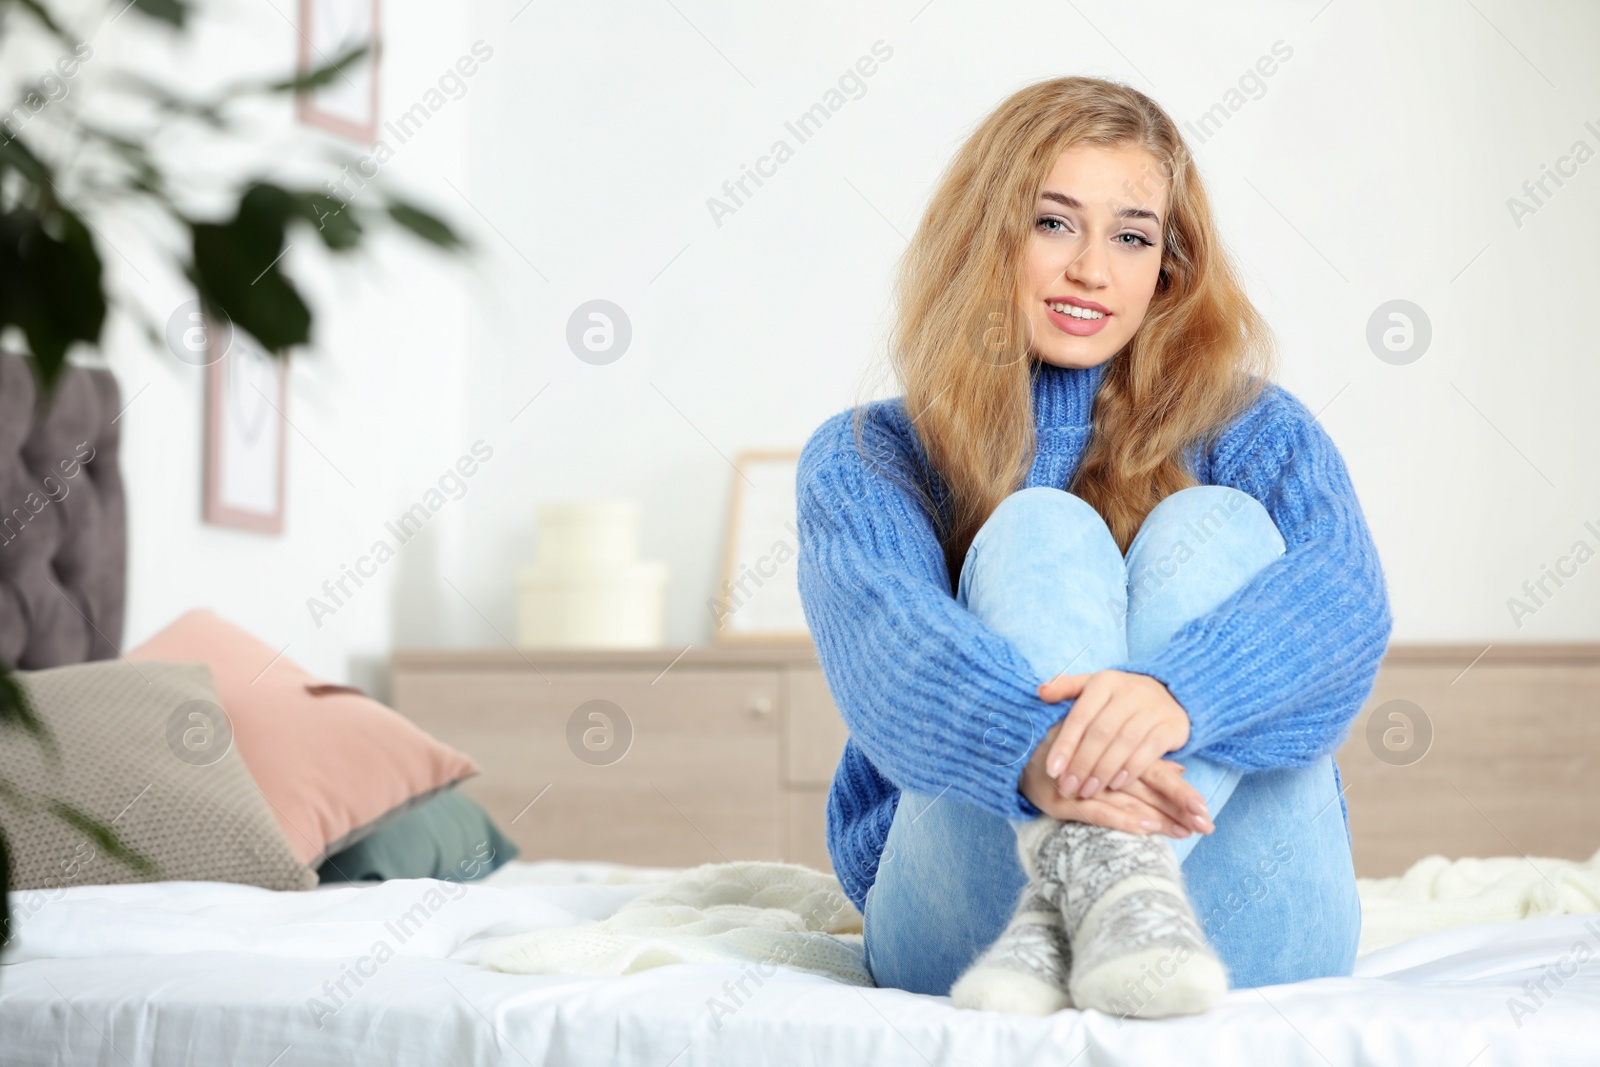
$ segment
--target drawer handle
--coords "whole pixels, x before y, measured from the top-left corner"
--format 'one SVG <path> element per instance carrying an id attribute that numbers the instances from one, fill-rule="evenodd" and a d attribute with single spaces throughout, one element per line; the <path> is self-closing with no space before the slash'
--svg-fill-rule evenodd
<path id="1" fill-rule="evenodd" d="M 747 704 L 748 709 L 751 714 L 757 716 L 767 716 L 773 709 L 773 702 L 770 697 L 763 695 L 757 695 L 750 698 Z"/>

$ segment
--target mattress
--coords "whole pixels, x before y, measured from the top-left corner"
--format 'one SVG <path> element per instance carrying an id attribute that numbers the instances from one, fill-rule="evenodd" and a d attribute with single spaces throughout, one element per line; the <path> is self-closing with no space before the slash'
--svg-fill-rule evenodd
<path id="1" fill-rule="evenodd" d="M 1044 1018 L 954 1010 L 947 999 L 848 986 L 818 975 L 750 964 L 670 964 L 619 977 L 524 976 L 485 970 L 476 961 L 490 940 L 542 926 L 578 924 L 606 917 L 670 873 L 598 864 L 545 862 L 511 865 L 470 886 L 415 879 L 284 894 L 234 885 L 170 882 L 17 895 L 18 934 L 0 972 L 0 1062 L 7 1066 L 237 1064 L 264 1067 L 552 1064 L 681 1067 L 715 1064 L 866 1064 L 914 1067 L 995 1063 L 1107 1065 L 1203 1064 L 1448 1064 L 1454 1066 L 1600 1063 L 1600 915 L 1562 915 L 1437 931 L 1366 954 L 1353 977 L 1230 992 L 1223 1007 L 1203 1016 L 1149 1023 L 1072 1010 Z"/>

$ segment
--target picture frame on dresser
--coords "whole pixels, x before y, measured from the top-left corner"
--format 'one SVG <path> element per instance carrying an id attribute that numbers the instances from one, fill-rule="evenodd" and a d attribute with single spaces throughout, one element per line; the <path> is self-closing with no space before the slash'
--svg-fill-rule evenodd
<path id="1" fill-rule="evenodd" d="M 713 640 L 719 644 L 786 644 L 809 642 L 810 636 L 800 600 L 797 577 L 798 538 L 795 491 L 799 449 L 745 451 L 735 457 L 720 577 L 715 596 L 708 602 L 713 618 Z"/>

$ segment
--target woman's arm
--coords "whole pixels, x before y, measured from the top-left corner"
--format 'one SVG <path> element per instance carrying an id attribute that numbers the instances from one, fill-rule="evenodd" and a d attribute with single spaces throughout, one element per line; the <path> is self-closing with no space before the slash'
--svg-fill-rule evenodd
<path id="1" fill-rule="evenodd" d="M 1344 464 L 1332 442 L 1308 410 L 1288 392 L 1272 385 L 1260 402 L 1228 429 L 1210 457 L 1208 483 L 1238 488 L 1263 503 L 1284 538 L 1286 551 L 1217 609 L 1190 622 L 1158 653 L 1113 669 L 1158 679 L 1188 715 L 1188 736 L 1173 758 L 1195 753 L 1243 770 L 1302 765 L 1336 748 L 1370 691 L 1393 625 L 1380 562 Z M 1084 732 L 1062 731 L 1070 751 L 1060 778 L 1084 780 L 1107 765 L 1065 735 Z M 1046 699 L 1077 695 L 1082 681 L 1043 689 Z"/>
<path id="2" fill-rule="evenodd" d="M 897 788 L 930 795 L 949 793 L 1008 819 L 1036 815 L 1038 810 L 1017 792 L 1024 761 L 1064 710 L 1039 698 L 1032 666 L 1015 646 L 954 600 L 938 533 L 913 492 L 863 460 L 854 437 L 852 411 L 833 416 L 814 433 L 802 452 L 797 475 L 798 581 L 805 615 L 833 696 L 856 745 Z M 904 430 L 891 425 L 883 405 L 872 406 L 864 432 L 866 450 L 882 464 L 899 463 L 910 474 Z"/>
<path id="3" fill-rule="evenodd" d="M 825 422 L 803 449 L 797 476 L 800 592 L 805 613 L 830 688 L 855 743 L 886 778 L 899 788 L 934 796 L 947 792 L 1008 818 L 1032 817 L 1044 810 L 1055 817 L 1140 832 L 1156 830 L 1186 837 L 1188 825 L 1209 833 L 1200 797 L 1174 764 L 1159 764 L 1124 797 L 1092 804 L 1021 791 L 1024 769 L 1065 710 L 1040 699 L 1033 667 L 1012 642 L 995 632 L 953 598 L 938 534 L 913 491 L 862 460 L 855 441 L 850 411 Z M 881 463 L 902 462 L 911 444 L 876 407 L 865 431 L 866 448 Z"/>

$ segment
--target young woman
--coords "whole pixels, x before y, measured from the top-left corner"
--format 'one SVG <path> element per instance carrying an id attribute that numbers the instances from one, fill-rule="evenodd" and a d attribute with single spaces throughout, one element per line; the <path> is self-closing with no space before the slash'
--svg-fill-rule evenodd
<path id="1" fill-rule="evenodd" d="M 975 130 L 942 180 L 902 263 L 893 363 L 905 396 L 840 413 L 817 430 L 802 453 L 798 481 L 800 591 L 819 657 L 850 734 L 827 804 L 830 852 L 843 887 L 864 913 L 867 962 L 879 985 L 953 997 L 957 1005 L 1042 1013 L 1071 1005 L 1145 1018 L 1205 1010 L 1235 988 L 1351 973 L 1360 921 L 1345 810 L 1332 755 L 1370 690 L 1392 626 L 1382 570 L 1340 455 L 1306 407 L 1270 380 L 1271 339 L 1223 253 L 1195 165 L 1171 119 L 1143 93 L 1098 79 L 1058 78 L 1016 92 Z"/>

